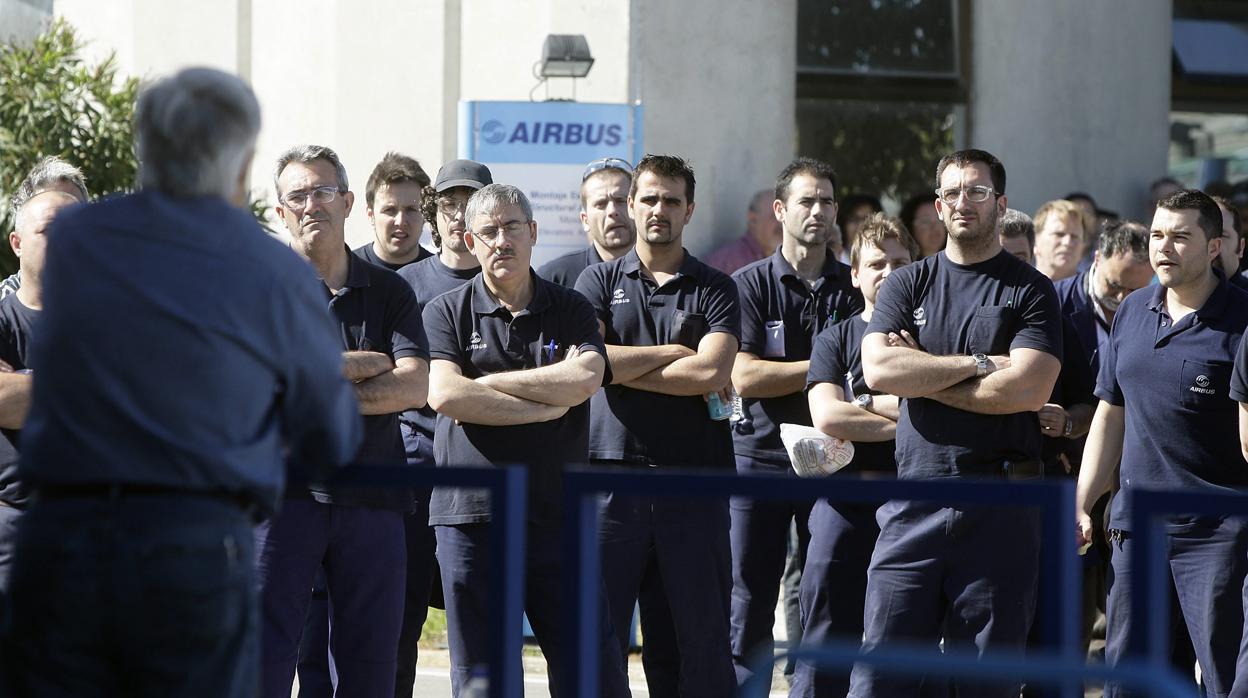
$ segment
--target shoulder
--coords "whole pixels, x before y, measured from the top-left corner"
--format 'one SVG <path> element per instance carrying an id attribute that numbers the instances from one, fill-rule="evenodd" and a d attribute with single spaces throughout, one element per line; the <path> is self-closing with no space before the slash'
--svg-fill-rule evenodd
<path id="1" fill-rule="evenodd" d="M 695 277 L 700 285 L 712 288 L 732 288 L 735 292 L 735 284 L 731 276 L 705 263 L 686 252 L 687 258 L 683 266 L 687 273 Z"/>

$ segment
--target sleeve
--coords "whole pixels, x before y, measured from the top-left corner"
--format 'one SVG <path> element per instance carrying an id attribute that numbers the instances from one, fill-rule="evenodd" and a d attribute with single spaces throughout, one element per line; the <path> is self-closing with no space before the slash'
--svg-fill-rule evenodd
<path id="1" fill-rule="evenodd" d="M 393 359 L 413 357 L 428 361 L 429 357 L 428 342 L 424 328 L 419 304 L 412 289 L 400 279 L 394 283 L 388 296 L 387 311 L 387 322 L 392 331 L 391 354 Z"/>
<path id="2" fill-rule="evenodd" d="M 916 335 L 915 330 L 912 324 L 914 274 L 909 272 L 913 264 L 893 274 L 885 280 L 878 293 L 870 321 L 865 334 L 899 332 L 904 329 Z"/>
<path id="3" fill-rule="evenodd" d="M 1063 355 L 1062 334 L 1062 313 L 1056 292 L 1051 282 L 1046 278 L 1040 278 L 1028 286 L 1022 301 L 1020 319 L 1020 327 L 1010 344 L 1010 349 L 1029 348 L 1047 353 L 1061 360 Z"/>
<path id="4" fill-rule="evenodd" d="M 740 340 L 741 334 L 741 314 L 739 294 L 736 285 L 730 277 L 719 272 L 712 271 L 708 286 L 702 297 L 703 310 L 707 323 L 706 334 L 721 332 L 730 334 Z"/>
<path id="5" fill-rule="evenodd" d="M 580 274 L 574 286 L 574 290 L 581 294 L 591 305 L 597 319 L 607 326 L 611 326 L 609 299 L 605 287 L 605 273 L 606 265 L 598 264 L 589 266 Z"/>
<path id="6" fill-rule="evenodd" d="M 1094 393 L 1097 398 L 1116 406 L 1123 406 L 1125 402 L 1116 375 L 1116 356 L 1119 337 L 1125 324 L 1122 320 L 1125 314 L 1130 313 L 1132 305 L 1123 303 L 1128 307 L 1120 307 L 1114 318 L 1109 337 L 1100 356 L 1100 364 L 1096 387 Z"/>
<path id="7" fill-rule="evenodd" d="M 808 372 L 806 390 L 810 390 L 815 385 L 819 383 L 834 383 L 843 384 L 848 368 L 843 361 L 841 347 L 843 339 L 842 327 L 843 321 L 826 329 L 817 336 L 812 351 Z"/>
<path id="8" fill-rule="evenodd" d="M 735 274 L 731 277 L 737 287 L 741 319 L 740 344 L 739 351 L 750 353 L 760 357 L 764 355 L 766 339 L 764 309 L 761 307 L 764 303 L 757 273 L 753 269 L 749 272 Z"/>
<path id="9" fill-rule="evenodd" d="M 567 313 L 569 317 L 568 327 L 570 335 L 566 344 L 578 346 L 583 351 L 592 351 L 600 354 L 605 361 L 605 368 L 602 385 L 609 385 L 612 380 L 612 373 L 604 341 L 599 331 L 593 308 L 587 300 L 574 291 L 569 290 L 566 294 Z"/>
<path id="10" fill-rule="evenodd" d="M 428 351 L 431 360 L 438 359 L 451 361 L 459 365 L 461 369 L 465 368 L 456 330 L 456 325 L 452 305 L 452 297 L 460 294 L 446 294 L 431 301 L 424 309 L 422 316 L 423 323 L 428 342 Z"/>
<path id="11" fill-rule="evenodd" d="M 1241 340 L 1236 354 L 1229 392 L 1230 397 L 1239 402 L 1248 402 L 1248 342 Z"/>
<path id="12" fill-rule="evenodd" d="M 1061 370 L 1058 380 L 1061 392 L 1061 404 L 1066 407 L 1079 404 L 1093 404 L 1097 401 L 1094 394 L 1095 382 L 1088 358 L 1085 354 L 1073 324 L 1069 317 L 1063 314 L 1063 357 Z"/>

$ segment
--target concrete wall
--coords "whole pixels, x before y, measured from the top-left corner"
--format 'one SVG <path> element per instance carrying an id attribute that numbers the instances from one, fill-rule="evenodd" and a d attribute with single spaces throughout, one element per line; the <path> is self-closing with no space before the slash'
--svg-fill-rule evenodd
<path id="1" fill-rule="evenodd" d="M 1144 214 L 1148 183 L 1166 173 L 1170 107 L 1171 7 L 1170 0 L 1049 0 L 1045 2 L 974 2 L 972 19 L 973 71 L 970 105 L 971 131 L 968 146 L 987 149 L 1002 159 L 1007 168 L 1009 205 L 1029 213 L 1042 203 L 1080 189 L 1093 195 L 1101 206 L 1135 218 Z"/>

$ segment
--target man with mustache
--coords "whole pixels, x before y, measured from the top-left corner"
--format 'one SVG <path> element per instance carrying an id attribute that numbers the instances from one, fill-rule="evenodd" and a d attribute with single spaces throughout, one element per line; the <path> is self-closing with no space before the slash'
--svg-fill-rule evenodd
<path id="1" fill-rule="evenodd" d="M 972 148 L 945 156 L 937 166 L 937 208 L 949 233 L 948 245 L 942 252 L 895 271 L 881 289 L 862 344 L 863 373 L 870 388 L 903 398 L 896 430 L 898 478 L 906 479 L 967 478 L 1031 479 L 1040 476 L 1041 436 L 1036 412 L 1049 399 L 1058 375 L 1062 353 L 1060 308 L 1050 280 L 1000 247 L 997 222 L 1006 209 L 1004 165 L 992 154 Z M 925 642 L 934 653 L 942 636 L 947 650 L 1022 654 L 1035 606 L 1040 544 L 1040 513 L 1006 506 L 943 506 L 939 503 L 895 500 L 883 504 L 876 517 L 881 530 L 869 569 L 865 607 L 864 651 L 896 642 Z M 860 664 L 852 672 L 850 694 L 856 698 L 919 695 L 920 680 L 890 675 Z M 1018 697 L 1020 681 L 970 682 L 952 681 L 960 696 Z"/>
<path id="2" fill-rule="evenodd" d="M 413 492 L 400 490 L 333 489 L 315 483 L 289 491 L 283 512 L 256 528 L 263 616 L 262 696 L 288 698 L 315 577 L 322 568 L 331 608 L 330 651 L 337 695 L 392 698 L 405 583 L 404 514 L 413 509 Z M 342 163 L 333 149 L 303 144 L 281 154 L 275 169 L 276 211 L 292 236 L 292 248 L 310 262 L 323 284 L 323 297 L 335 319 L 345 352 L 343 372 L 352 383 L 364 417 L 365 439 L 355 458 L 356 463 L 386 465 L 404 462 L 404 452 L 397 414 L 425 404 L 429 357 L 418 304 L 410 288 L 396 273 L 368 263 L 349 252 L 344 241 L 345 222 L 354 201 Z M 324 651 L 311 646 L 304 651 Z"/>
<path id="3" fill-rule="evenodd" d="M 518 463 L 528 467 L 528 509 L 524 608 L 547 662 L 552 696 L 571 697 L 573 688 L 563 685 L 566 642 L 560 633 L 563 617 L 561 469 L 588 460 L 589 399 L 609 377 L 605 351 L 592 308 L 580 294 L 538 277 L 530 267 L 531 252 L 538 236 L 529 201 L 517 187 L 492 183 L 478 190 L 467 203 L 465 244 L 482 266 L 479 276 L 436 298 L 423 310 L 431 347 L 430 406 L 438 411 L 434 457 L 439 466 L 495 466 Z M 453 696 L 460 696 L 474 668 L 490 661 L 490 528 L 492 524 L 489 493 L 479 490 L 438 487 L 431 500 L 429 522 L 434 525 L 446 602 Z M 599 639 L 601 670 L 599 696 L 616 698 L 628 695 L 627 676 L 607 618 Z"/>
<path id="4" fill-rule="evenodd" d="M 1036 268 L 1055 282 L 1068 278 L 1076 273 L 1083 251 L 1086 225 L 1083 211 L 1078 205 L 1066 200 L 1054 200 L 1046 203 L 1039 208 L 1034 217 L 1035 234 L 1034 255 Z"/>
<path id="5" fill-rule="evenodd" d="M 736 468 L 739 473 L 794 473 L 780 437 L 780 423 L 811 425 L 811 415 L 804 392 L 814 338 L 825 328 L 862 310 L 863 294 L 852 285 L 850 268 L 829 253 L 827 242 L 833 232 L 837 211 L 835 171 L 826 162 L 800 157 L 780 171 L 773 194 L 772 213 L 783 229 L 781 245 L 767 258 L 742 267 L 732 275 L 740 294 L 742 343 L 734 361 L 733 384 L 742 399 L 742 417 L 732 426 Z M 784 568 L 790 528 L 796 522 L 799 544 L 797 559 L 803 559 L 809 539 L 807 524 L 813 502 L 755 501 L 745 496 L 731 500 L 732 596 L 732 652 L 738 683 L 744 683 L 752 674 L 748 665 L 759 649 L 773 646 L 772 630 L 781 574 Z"/>
<path id="6" fill-rule="evenodd" d="M 581 272 L 588 266 L 620 257 L 632 249 L 637 233 L 627 210 L 627 197 L 631 182 L 631 166 L 625 161 L 618 158 L 602 158 L 591 162 L 585 167 L 580 193 L 581 207 L 580 218 L 591 243 L 583 250 L 568 253 L 546 263 L 538 272 L 541 277 L 572 289 Z"/>
<path id="7" fill-rule="evenodd" d="M 740 331 L 740 309 L 733 280 L 692 257 L 682 247 L 683 231 L 694 213 L 694 172 L 682 158 L 668 155 L 647 155 L 635 168 L 627 204 L 639 235 L 634 249 L 619 259 L 587 267 L 575 287 L 595 308 L 612 366 L 612 382 L 593 397 L 590 457 L 595 464 L 631 468 L 688 468 L 727 472 L 733 468 L 732 444 L 727 419 L 715 420 L 708 412 L 707 396 L 725 391 L 729 384 Z M 661 497 L 619 497 L 607 496 L 600 539 L 610 615 L 620 648 L 627 642 L 627 629 L 643 575 L 652 558 L 656 561 L 672 617 L 680 658 L 678 686 L 682 696 L 726 696 L 736 691 L 729 644 L 730 572 L 727 501 L 672 500 Z"/>
<path id="8" fill-rule="evenodd" d="M 366 185 L 365 195 L 367 216 L 374 231 L 375 240 L 354 250 L 354 254 L 377 266 L 396 271 L 407 265 L 431 257 L 432 253 L 419 244 L 425 219 L 422 213 L 422 199 L 425 188 L 429 186 L 431 180 L 416 159 L 396 152 L 385 153 L 370 175 Z"/>

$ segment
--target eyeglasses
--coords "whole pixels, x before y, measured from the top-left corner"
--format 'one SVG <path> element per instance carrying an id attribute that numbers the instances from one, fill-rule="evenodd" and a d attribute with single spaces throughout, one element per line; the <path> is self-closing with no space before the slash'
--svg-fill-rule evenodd
<path id="1" fill-rule="evenodd" d="M 608 157 L 595 160 L 589 163 L 585 168 L 582 175 L 582 183 L 596 172 L 607 169 L 616 169 L 621 170 L 630 176 L 633 168 L 628 162 L 622 159 L 613 157 Z"/>
<path id="2" fill-rule="evenodd" d="M 451 198 L 441 198 L 437 200 L 437 210 L 449 219 L 454 218 L 456 214 L 466 210 L 467 200 L 459 200 Z"/>
<path id="3" fill-rule="evenodd" d="M 528 227 L 532 221 L 511 221 L 501 227 L 488 226 L 484 226 L 478 230 L 473 230 L 471 234 L 475 237 L 492 246 L 495 240 L 499 237 L 500 233 L 506 233 L 509 238 L 515 238 L 522 234 Z"/>
<path id="4" fill-rule="evenodd" d="M 937 196 L 945 205 L 955 205 L 960 197 L 964 195 L 970 203 L 982 203 L 995 193 L 992 187 L 982 185 L 970 186 L 972 187 L 958 188 L 954 187 L 934 190 Z"/>
<path id="5" fill-rule="evenodd" d="M 289 208 L 293 210 L 301 210 L 307 205 L 309 198 L 319 204 L 324 205 L 333 201 L 340 191 L 335 186 L 322 186 L 309 191 L 301 190 L 290 192 L 281 197 L 281 201 Z"/>

